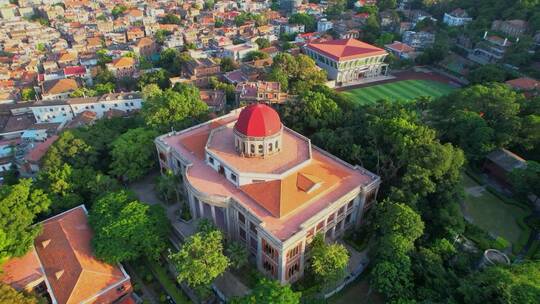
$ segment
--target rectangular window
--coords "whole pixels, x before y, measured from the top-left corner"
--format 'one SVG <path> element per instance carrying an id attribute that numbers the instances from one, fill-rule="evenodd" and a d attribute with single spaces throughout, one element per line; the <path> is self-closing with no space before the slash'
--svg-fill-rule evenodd
<path id="1" fill-rule="evenodd" d="M 287 261 L 293 260 L 295 258 L 299 256 L 301 249 L 302 243 L 299 243 L 298 245 L 291 249 L 287 252 Z"/>
<path id="2" fill-rule="evenodd" d="M 126 102 L 125 105 L 126 107 L 130 105 Z"/>
<path id="3" fill-rule="evenodd" d="M 343 214 L 345 210 L 345 206 L 342 206 L 338 211 L 338 216 L 344 215 Z"/>
<path id="4" fill-rule="evenodd" d="M 246 239 L 246 234 L 245 230 L 241 227 L 239 227 L 239 235 L 241 239 L 245 241 Z"/>
<path id="5" fill-rule="evenodd" d="M 335 214 L 331 214 L 328 218 L 327 223 L 331 223 L 334 219 L 335 218 Z"/>
<path id="6" fill-rule="evenodd" d="M 105 108 L 105 105 L 103 104 L 102 103 L 101 108 Z"/>
<path id="7" fill-rule="evenodd" d="M 255 234 L 257 233 L 256 226 L 253 222 L 250 222 L 250 231 Z"/>
<path id="8" fill-rule="evenodd" d="M 299 272 L 300 268 L 300 260 L 298 260 L 291 265 L 287 267 L 286 277 L 286 281 L 290 279 Z"/>
<path id="9" fill-rule="evenodd" d="M 318 224 L 316 228 L 317 233 L 318 232 L 324 228 L 324 220 L 319 223 Z"/>
<path id="10" fill-rule="evenodd" d="M 352 209 L 354 201 L 354 199 L 352 200 L 348 203 L 347 208 L 348 210 Z"/>
<path id="11" fill-rule="evenodd" d="M 238 218 L 240 223 L 245 224 L 245 218 L 243 214 L 239 212 L 238 214 Z"/>
<path id="12" fill-rule="evenodd" d="M 213 165 L 214 163 L 214 159 L 211 157 L 209 157 L 209 163 Z"/>
<path id="13" fill-rule="evenodd" d="M 351 214 L 348 214 L 345 219 L 345 223 L 348 224 L 351 222 L 352 216 Z"/>
<path id="14" fill-rule="evenodd" d="M 230 174 L 230 177 L 232 181 L 236 182 L 237 180 L 237 178 L 235 174 Z"/>

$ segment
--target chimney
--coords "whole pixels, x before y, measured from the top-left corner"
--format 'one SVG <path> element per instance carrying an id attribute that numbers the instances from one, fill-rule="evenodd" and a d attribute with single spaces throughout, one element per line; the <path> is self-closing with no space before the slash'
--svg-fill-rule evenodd
<path id="1" fill-rule="evenodd" d="M 43 241 L 42 242 L 42 247 L 45 248 L 48 246 L 51 241 L 52 240 L 48 239 Z"/>
<path id="2" fill-rule="evenodd" d="M 56 279 L 59 280 L 62 276 L 64 272 L 63 268 L 62 270 L 57 271 L 55 274 Z"/>

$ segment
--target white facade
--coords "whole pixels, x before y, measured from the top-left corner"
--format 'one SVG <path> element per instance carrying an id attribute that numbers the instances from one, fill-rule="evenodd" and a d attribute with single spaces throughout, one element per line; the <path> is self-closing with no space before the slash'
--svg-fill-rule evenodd
<path id="1" fill-rule="evenodd" d="M 469 17 L 457 17 L 447 13 L 444 14 L 443 22 L 448 25 L 451 26 L 461 26 L 473 20 Z"/>
<path id="2" fill-rule="evenodd" d="M 104 113 L 112 109 L 128 112 L 141 109 L 143 101 L 139 93 L 123 93 L 121 94 L 107 94 L 100 97 L 82 98 L 74 98 L 59 102 L 54 102 L 48 103 L 45 101 L 33 104 L 30 108 L 35 118 L 37 123 L 61 123 L 72 120 L 75 116 L 85 111 L 90 111 L 95 112 L 97 118 L 101 118 Z"/>
<path id="3" fill-rule="evenodd" d="M 380 76 L 387 73 L 388 69 L 388 65 L 383 62 L 387 54 L 373 56 L 348 60 L 336 60 L 323 54 L 309 48 L 305 48 L 304 52 L 313 59 L 314 59 L 317 65 L 327 71 L 328 77 L 338 83 L 344 84 L 360 80 L 366 78 L 370 78 Z"/>
<path id="4" fill-rule="evenodd" d="M 325 32 L 333 28 L 333 23 L 325 18 L 324 18 L 320 20 L 319 20 L 317 24 L 317 31 L 320 32 Z"/>
<path id="5" fill-rule="evenodd" d="M 253 44 L 243 43 L 245 44 L 233 45 L 225 46 L 223 49 L 223 57 L 227 57 L 231 58 L 236 61 L 241 61 L 249 52 L 256 51 L 258 50 L 258 46 L 257 44 Z"/>

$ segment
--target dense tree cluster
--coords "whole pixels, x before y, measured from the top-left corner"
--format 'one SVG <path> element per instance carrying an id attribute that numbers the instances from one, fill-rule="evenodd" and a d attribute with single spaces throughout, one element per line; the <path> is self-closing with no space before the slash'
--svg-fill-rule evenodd
<path id="1" fill-rule="evenodd" d="M 512 90 L 504 84 L 491 83 L 486 85 L 475 85 L 455 92 L 432 103 L 430 107 L 431 111 L 429 120 L 438 129 L 443 140 L 452 142 L 462 148 L 467 155 L 468 159 L 474 163 L 480 160 L 493 149 L 499 147 L 514 147 L 533 157 L 540 148 L 540 136 L 538 132 L 540 128 L 540 98 L 525 101 L 523 95 Z"/>
<path id="2" fill-rule="evenodd" d="M 222 232 L 218 230 L 207 221 L 202 221 L 199 225 L 199 231 L 187 239 L 183 244 L 180 251 L 169 255 L 170 260 L 176 267 L 178 273 L 177 278 L 179 282 L 184 282 L 191 287 L 196 289 L 201 294 L 205 294 L 208 290 L 211 283 L 229 267 L 230 261 L 228 257 L 224 254 L 223 237 Z"/>
<path id="3" fill-rule="evenodd" d="M 196 87 L 189 85 L 178 84 L 173 88 L 162 91 L 157 85 L 149 85 L 144 88 L 143 93 L 143 97 L 145 101 L 141 113 L 146 125 L 161 132 L 169 131 L 173 128 L 177 129 L 181 129 L 192 124 L 198 120 L 206 117 L 208 111 L 208 107 L 201 99 L 199 91 Z"/>
<path id="4" fill-rule="evenodd" d="M 168 220 L 162 207 L 158 205 L 149 205 L 139 202 L 132 193 L 124 191 L 110 192 L 96 201 L 93 205 L 89 215 L 89 222 L 94 231 L 92 243 L 96 257 L 112 264 L 136 259 L 142 255 L 156 259 L 165 248 L 169 231 Z"/>
<path id="5" fill-rule="evenodd" d="M 0 189 L 0 265 L 11 257 L 19 257 L 24 255 L 33 244 L 34 238 L 38 235 L 41 230 L 40 226 L 33 225 L 36 218 L 40 213 L 47 211 L 51 203 L 49 198 L 42 190 L 34 188 L 30 179 L 22 179 L 16 184 L 11 186 L 3 185 Z"/>
<path id="6" fill-rule="evenodd" d="M 272 81 L 276 81 L 280 83 L 282 91 L 289 91 L 293 93 L 298 93 L 308 91 L 314 86 L 326 82 L 326 73 L 318 68 L 313 60 L 309 57 L 305 55 L 292 56 L 292 55 L 285 53 L 280 53 L 273 58 L 273 62 L 271 70 L 267 78 Z"/>

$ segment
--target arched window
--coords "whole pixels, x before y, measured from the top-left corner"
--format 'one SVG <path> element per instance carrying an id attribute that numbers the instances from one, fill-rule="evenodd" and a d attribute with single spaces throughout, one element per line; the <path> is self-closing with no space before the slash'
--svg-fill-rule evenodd
<path id="1" fill-rule="evenodd" d="M 275 144 L 275 148 L 278 149 L 278 142 L 280 141 L 276 140 Z"/>
<path id="2" fill-rule="evenodd" d="M 269 146 L 269 152 L 272 152 L 273 148 L 273 144 L 271 143 L 270 142 L 268 148 Z"/>
<path id="3" fill-rule="evenodd" d="M 264 150 L 262 143 L 261 145 L 260 143 L 259 147 L 258 151 L 259 149 L 259 154 L 263 154 Z"/>
<path id="4" fill-rule="evenodd" d="M 255 146 L 256 145 L 252 144 L 250 146 L 250 151 L 252 154 L 255 153 Z"/>

